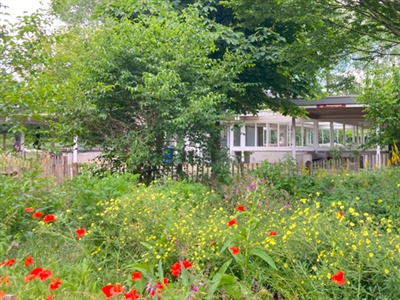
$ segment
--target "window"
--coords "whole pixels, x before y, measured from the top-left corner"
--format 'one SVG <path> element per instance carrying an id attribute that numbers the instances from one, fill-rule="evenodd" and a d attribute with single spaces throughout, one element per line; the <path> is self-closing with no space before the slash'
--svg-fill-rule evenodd
<path id="1" fill-rule="evenodd" d="M 236 146 L 240 146 L 241 144 L 241 134 L 240 127 L 238 125 L 234 125 L 233 132 L 234 141 L 233 145 Z"/>
<path id="2" fill-rule="evenodd" d="M 246 125 L 245 129 L 246 139 L 246 146 L 255 146 L 255 125 Z"/>

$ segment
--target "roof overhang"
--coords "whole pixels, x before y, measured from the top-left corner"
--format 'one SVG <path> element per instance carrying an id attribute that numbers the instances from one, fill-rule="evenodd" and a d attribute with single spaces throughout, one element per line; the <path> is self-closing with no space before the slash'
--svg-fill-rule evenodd
<path id="1" fill-rule="evenodd" d="M 312 100 L 310 101 L 302 99 L 294 99 L 289 101 L 307 110 L 309 118 L 321 121 L 331 121 L 339 123 L 349 124 L 363 126 L 368 126 L 371 124 L 365 118 L 364 105 L 355 101 L 355 96 L 330 96 L 332 97 L 327 97 L 320 100 Z"/>

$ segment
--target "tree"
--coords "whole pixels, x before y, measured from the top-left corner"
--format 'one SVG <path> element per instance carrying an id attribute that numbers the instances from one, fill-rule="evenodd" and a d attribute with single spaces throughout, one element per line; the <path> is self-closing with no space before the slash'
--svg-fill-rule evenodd
<path id="1" fill-rule="evenodd" d="M 196 9 L 186 9 L 181 13 L 175 12 L 168 3 L 161 1 L 154 1 L 151 7 L 153 14 L 141 13 L 133 20 L 126 18 L 102 18 L 103 22 L 88 28 L 81 34 L 70 32 L 68 53 L 71 52 L 71 45 L 77 45 L 72 52 L 77 57 L 70 57 L 70 63 L 63 66 L 69 73 L 68 77 L 79 77 L 74 87 L 81 90 L 82 109 L 68 113 L 67 109 L 62 115 L 77 127 L 80 141 L 93 145 L 102 145 L 106 157 L 115 162 L 115 159 L 125 164 L 129 171 L 141 173 L 146 181 L 151 179 L 158 166 L 163 164 L 165 157 L 163 150 L 172 138 L 183 146 L 187 137 L 205 146 L 208 142 L 208 136 L 216 131 L 215 124 L 230 113 L 221 103 L 233 101 L 229 93 L 240 93 L 242 88 L 240 83 L 235 83 L 237 76 L 247 64 L 246 56 L 236 53 L 227 52 L 219 60 L 208 57 L 216 50 L 215 42 L 221 35 L 226 34 L 226 28 L 219 27 L 207 22 L 199 16 Z M 66 55 L 64 47 L 59 47 L 59 52 L 54 59 Z M 210 155 L 205 147 L 204 157 Z"/>
<path id="2" fill-rule="evenodd" d="M 400 126 L 400 122 L 398 114 L 400 107 L 400 71 L 399 66 L 394 65 L 380 64 L 379 66 L 375 64 L 375 68 L 369 72 L 365 81 L 365 86 L 358 100 L 366 105 L 365 111 L 367 120 L 371 121 L 372 129 L 372 135 L 368 142 L 371 145 L 379 144 L 383 146 L 387 145 L 400 144 L 400 134 L 399 130 Z"/>

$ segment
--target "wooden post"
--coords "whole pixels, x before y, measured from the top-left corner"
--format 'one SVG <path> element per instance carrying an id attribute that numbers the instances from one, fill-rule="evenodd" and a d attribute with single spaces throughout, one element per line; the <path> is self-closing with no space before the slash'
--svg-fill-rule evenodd
<path id="1" fill-rule="evenodd" d="M 3 299 L 4 300 L 14 300 L 15 298 L 15 296 L 10 294 L 8 294 L 4 296 Z"/>
<path id="2" fill-rule="evenodd" d="M 74 177 L 78 175 L 78 163 L 72 163 L 72 177 Z"/>
<path id="3" fill-rule="evenodd" d="M 5 150 L 6 146 L 7 134 L 5 133 L 3 133 L 3 147 Z"/>

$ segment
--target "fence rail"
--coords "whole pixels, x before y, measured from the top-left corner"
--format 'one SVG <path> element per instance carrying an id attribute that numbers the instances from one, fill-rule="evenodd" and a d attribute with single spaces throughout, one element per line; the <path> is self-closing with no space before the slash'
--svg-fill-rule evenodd
<path id="1" fill-rule="evenodd" d="M 27 154 L 19 156 L 14 156 L 3 154 L 0 157 L 0 175 L 13 176 L 20 176 L 26 171 L 38 170 L 44 177 L 53 177 L 58 184 L 60 185 L 78 175 L 81 166 L 75 163 L 69 163 L 67 156 L 58 156 L 47 154 Z M 356 172 L 361 169 L 368 170 L 381 168 L 389 165 L 389 154 L 384 153 L 379 156 L 368 154 L 356 157 L 306 162 L 305 165 L 299 165 L 297 170 L 309 173 L 311 175 L 317 175 L 320 171 L 337 173 L 342 172 Z M 212 173 L 211 167 L 204 164 L 185 164 L 175 166 L 171 165 L 162 172 L 164 175 L 178 180 L 187 179 L 194 181 L 199 181 L 210 180 Z M 257 169 L 262 164 L 256 163 L 244 163 L 240 164 L 230 164 L 228 173 L 232 176 L 240 176 L 251 170 Z"/>

